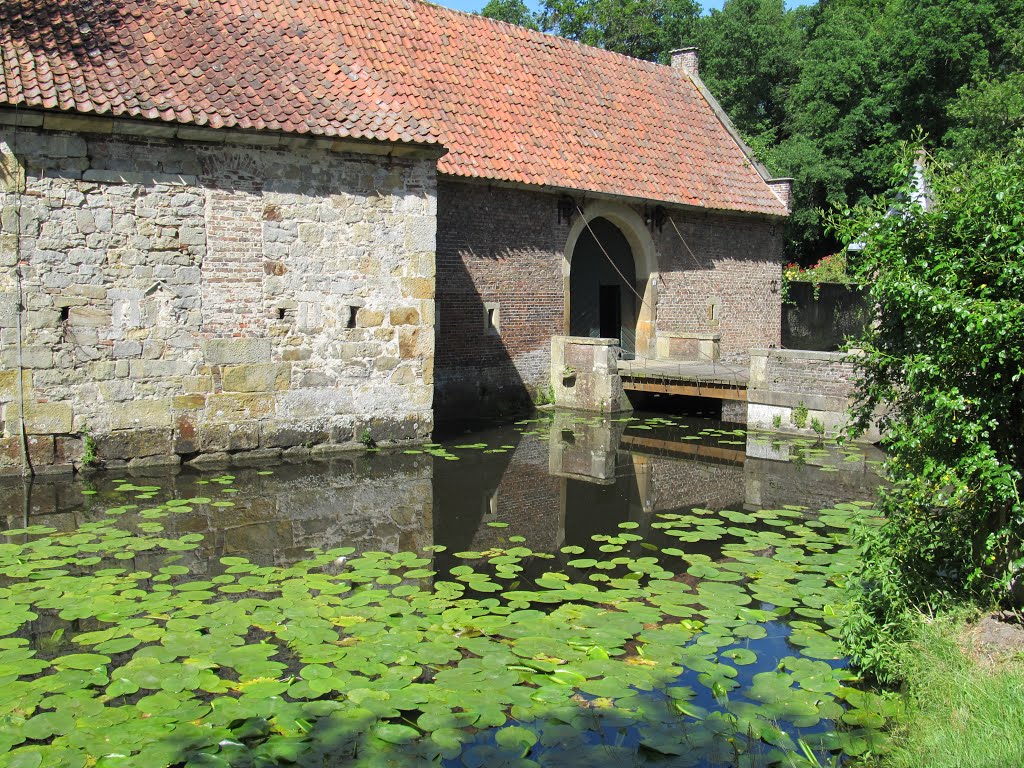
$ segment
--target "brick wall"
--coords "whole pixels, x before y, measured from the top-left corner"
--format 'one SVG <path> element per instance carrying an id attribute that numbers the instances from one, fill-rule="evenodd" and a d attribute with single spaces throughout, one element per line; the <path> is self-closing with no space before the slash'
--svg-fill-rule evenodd
<path id="1" fill-rule="evenodd" d="M 201 452 L 262 451 L 272 455 L 289 446 L 317 443 L 352 444 L 367 427 L 377 441 L 423 438 L 432 427 L 434 233 L 436 209 L 435 161 L 332 152 L 330 142 L 304 141 L 264 147 L 5 127 L 0 128 L 0 156 L 7 172 L 0 185 L 3 237 L 0 248 L 0 401 L 4 406 L 4 436 L 0 444 L 0 471 L 18 471 L 18 304 L 23 301 L 21 347 L 27 422 L 34 465 L 67 468 L 81 456 L 83 432 L 95 438 L 99 455 L 110 463 L 175 461 Z"/>
<path id="2" fill-rule="evenodd" d="M 751 351 L 750 376 L 748 387 L 748 424 L 751 428 L 811 435 L 817 432 L 832 435 L 842 431 L 849 420 L 849 407 L 854 396 L 857 377 L 856 365 L 849 354 L 800 350 L 755 350 Z M 880 436 L 875 423 L 862 437 L 869 442 L 877 441 Z"/>
<path id="3" fill-rule="evenodd" d="M 651 512 L 686 512 L 694 507 L 714 509 L 741 509 L 744 502 L 744 469 L 742 465 L 723 463 L 713 463 L 696 460 L 685 460 L 650 457 L 646 460 L 651 464 Z"/>
<path id="4" fill-rule="evenodd" d="M 549 384 L 550 337 L 564 332 L 563 256 L 572 222 L 558 219 L 558 195 L 441 178 L 438 185 L 437 291 L 438 310 L 435 407 L 440 414 L 464 413 L 469 409 L 494 407 L 500 399 L 518 400 Z M 652 232 L 661 278 L 658 286 L 657 331 L 662 333 L 721 332 L 723 355 L 740 353 L 752 346 L 778 346 L 780 336 L 781 226 L 757 219 L 670 210 L 688 250 L 670 222 Z M 486 310 L 493 305 L 499 308 L 500 333 L 486 329 Z M 713 325 L 708 316 L 708 300 L 718 298 L 718 322 Z M 644 206 L 632 206 L 635 212 L 644 215 Z"/>
<path id="5" fill-rule="evenodd" d="M 781 295 L 782 226 L 758 219 L 669 212 L 679 232 L 668 221 L 655 236 L 661 279 L 658 289 L 657 326 L 658 333 L 681 333 L 716 332 L 721 334 L 721 355 L 726 356 L 744 352 L 750 348 L 778 346 L 781 338 Z M 709 302 L 717 297 L 717 324 L 710 319 Z"/>
<path id="6" fill-rule="evenodd" d="M 442 178 L 438 183 L 437 298 L 436 408 L 440 414 L 458 412 L 478 403 L 494 408 L 501 400 L 521 401 L 528 397 L 530 388 L 547 387 L 551 336 L 563 332 L 562 252 L 568 234 L 569 222 L 558 223 L 556 198 L 549 194 L 459 182 Z M 485 328 L 486 308 L 497 304 L 499 332 Z"/>

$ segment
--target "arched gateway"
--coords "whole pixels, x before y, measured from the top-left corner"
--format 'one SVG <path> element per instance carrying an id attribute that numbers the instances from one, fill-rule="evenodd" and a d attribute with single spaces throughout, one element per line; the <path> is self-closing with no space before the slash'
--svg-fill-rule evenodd
<path id="1" fill-rule="evenodd" d="M 566 246 L 563 273 L 565 288 L 565 333 L 574 336 L 618 338 L 626 356 L 649 356 L 653 350 L 656 296 L 656 264 L 653 242 L 640 216 L 630 208 L 607 203 L 596 203 L 588 207 L 572 226 Z"/>

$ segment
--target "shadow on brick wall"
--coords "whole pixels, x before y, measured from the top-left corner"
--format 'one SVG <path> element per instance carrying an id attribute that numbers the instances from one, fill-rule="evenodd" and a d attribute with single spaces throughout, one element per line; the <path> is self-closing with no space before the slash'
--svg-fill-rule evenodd
<path id="1" fill-rule="evenodd" d="M 490 415 L 513 413 L 529 406 L 532 401 L 531 392 L 513 360 L 507 341 L 518 336 L 520 319 L 507 300 L 489 302 L 477 291 L 461 257 L 438 260 L 435 335 L 434 409 L 436 421 L 454 421 Z"/>

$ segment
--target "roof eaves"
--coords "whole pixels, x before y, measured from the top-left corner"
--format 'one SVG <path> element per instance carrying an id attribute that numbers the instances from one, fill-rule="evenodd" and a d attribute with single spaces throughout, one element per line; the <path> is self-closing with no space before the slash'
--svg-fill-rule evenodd
<path id="1" fill-rule="evenodd" d="M 262 129 L 217 128 L 173 119 L 147 119 L 132 115 L 115 115 L 91 112 L 40 109 L 19 104 L 0 103 L 0 125 L 5 125 L 129 137 L 162 138 L 211 143 L 243 144 L 263 146 L 291 146 L 315 147 L 333 151 L 398 157 L 417 156 L 439 158 L 449 151 L 432 135 L 428 140 L 392 140 L 329 134 L 318 131 L 304 132 Z"/>
<path id="2" fill-rule="evenodd" d="M 727 216 L 745 219 L 784 219 L 790 215 L 786 211 L 777 213 L 733 207 L 717 207 L 687 203 L 676 200 L 653 197 L 645 197 L 597 190 L 555 185 L 541 182 L 532 183 L 510 179 L 503 179 L 489 176 L 463 174 L 439 171 L 439 177 L 461 182 L 536 192 L 583 197 L 585 199 L 599 199 L 634 205 L 653 204 L 665 205 L 689 212 L 720 216 Z"/>

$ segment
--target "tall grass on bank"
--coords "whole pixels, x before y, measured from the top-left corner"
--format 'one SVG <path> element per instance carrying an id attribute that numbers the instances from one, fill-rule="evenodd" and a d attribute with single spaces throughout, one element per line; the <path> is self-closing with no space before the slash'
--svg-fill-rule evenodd
<path id="1" fill-rule="evenodd" d="M 906 720 L 893 735 L 891 750 L 881 762 L 882 768 L 1019 768 L 1024 765 L 1024 657 L 1020 654 L 1000 657 L 989 664 L 969 656 L 970 640 L 957 642 L 965 636 L 965 622 L 961 620 L 926 620 L 922 618 L 917 629 L 914 652 L 905 655 L 908 695 Z"/>

